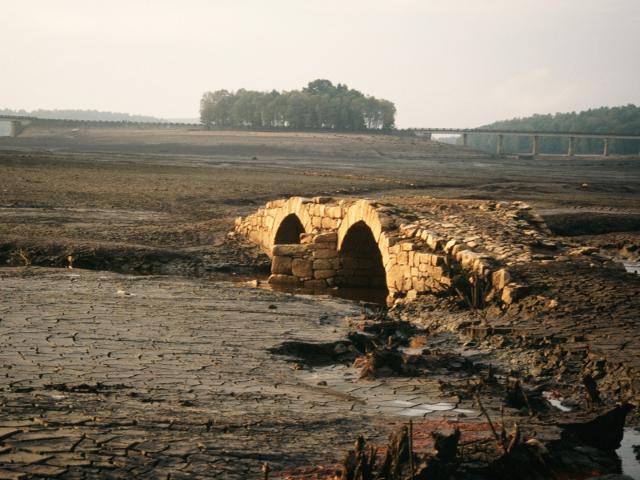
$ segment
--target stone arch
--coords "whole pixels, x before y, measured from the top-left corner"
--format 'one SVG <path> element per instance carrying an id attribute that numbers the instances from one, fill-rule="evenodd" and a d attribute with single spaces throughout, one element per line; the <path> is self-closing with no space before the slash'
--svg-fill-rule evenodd
<path id="1" fill-rule="evenodd" d="M 270 228 L 268 250 L 272 249 L 276 242 L 276 236 L 284 220 L 291 215 L 295 215 L 302 226 L 304 232 L 308 233 L 312 230 L 311 219 L 308 209 L 309 200 L 304 199 L 300 197 L 292 197 L 276 208 L 274 220 Z"/>
<path id="2" fill-rule="evenodd" d="M 285 217 L 277 228 L 273 242 L 274 245 L 283 244 L 300 244 L 300 235 L 306 232 L 298 216 L 294 212 Z"/>
<path id="3" fill-rule="evenodd" d="M 358 200 L 347 209 L 342 222 L 337 232 L 337 246 L 339 251 L 341 249 L 345 238 L 350 228 L 356 223 L 361 221 L 365 223 L 370 229 L 374 239 L 377 244 L 381 254 L 383 265 L 386 267 L 389 261 L 389 247 L 391 245 L 387 236 L 383 230 L 383 224 L 379 215 L 375 208 L 366 200 Z"/>
<path id="4" fill-rule="evenodd" d="M 342 239 L 339 250 L 339 266 L 336 273 L 336 286 L 347 287 L 387 288 L 386 273 L 383 263 L 381 251 L 371 229 L 364 221 L 360 220 L 349 227 Z"/>
<path id="5" fill-rule="evenodd" d="M 378 286 L 390 289 L 388 269 L 389 261 L 389 248 L 391 245 L 389 238 L 383 230 L 383 220 L 373 205 L 367 200 L 359 200 L 348 207 L 344 215 L 343 220 L 337 232 L 337 248 L 339 253 L 343 251 L 345 244 L 348 240 L 351 228 L 357 224 L 359 229 L 367 228 L 377 248 L 377 252 L 373 251 L 371 256 L 376 257 L 375 263 L 377 261 L 377 254 L 380 254 L 380 260 L 385 274 L 384 283 L 378 279 L 373 283 L 380 283 Z"/>

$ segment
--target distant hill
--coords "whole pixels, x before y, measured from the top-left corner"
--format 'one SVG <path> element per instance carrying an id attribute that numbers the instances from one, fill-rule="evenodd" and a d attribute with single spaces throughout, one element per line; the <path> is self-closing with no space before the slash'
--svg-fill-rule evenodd
<path id="1" fill-rule="evenodd" d="M 132 115 L 127 113 L 115 112 L 107 112 L 95 110 L 76 110 L 72 109 L 66 110 L 48 110 L 40 109 L 32 111 L 4 109 L 0 109 L 0 114 L 9 115 L 32 116 L 40 118 L 49 119 L 79 120 L 94 121 L 119 121 L 142 122 L 148 122 L 155 123 L 168 121 L 157 117 L 138 115 Z"/>
<path id="2" fill-rule="evenodd" d="M 524 118 L 517 118 L 495 122 L 479 128 L 553 132 L 557 131 L 576 132 L 601 133 L 640 134 L 640 107 L 630 104 L 625 106 L 611 107 L 602 107 L 579 112 L 561 113 L 542 115 L 538 114 Z M 568 139 L 554 138 L 540 138 L 540 153 L 561 153 L 566 151 Z M 613 140 L 610 145 L 610 152 L 621 154 L 638 154 L 640 150 L 640 142 L 633 140 Z M 524 152 L 531 150 L 531 139 L 525 138 L 505 137 L 505 147 L 507 152 Z M 602 140 L 592 139 L 577 139 L 576 153 L 602 153 Z M 471 136 L 468 143 L 471 147 L 495 153 L 496 139 L 488 136 Z"/>

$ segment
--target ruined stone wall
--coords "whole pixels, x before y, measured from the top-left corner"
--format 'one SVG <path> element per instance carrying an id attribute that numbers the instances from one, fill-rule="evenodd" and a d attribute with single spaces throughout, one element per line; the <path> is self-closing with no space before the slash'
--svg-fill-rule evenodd
<path id="1" fill-rule="evenodd" d="M 508 267 L 510 263 L 531 260 L 531 243 L 545 241 L 544 225 L 528 212 L 529 208 L 522 203 L 462 202 L 459 215 L 449 215 L 446 204 L 429 199 L 413 210 L 369 200 L 293 197 L 270 202 L 253 214 L 236 220 L 236 232 L 258 244 L 272 259 L 271 283 L 311 289 L 320 289 L 344 286 L 376 286 L 376 261 L 381 265 L 382 284 L 386 284 L 391 298 L 413 298 L 426 293 L 449 293 L 463 296 L 472 294 L 467 290 L 475 285 L 485 301 L 499 300 L 509 304 L 524 291 L 524 286 L 512 280 Z M 296 215 L 304 229 L 299 244 L 276 245 L 274 241 L 279 228 L 289 215 Z M 353 242 L 354 231 L 365 232 L 372 238 L 369 257 L 361 252 L 349 253 L 365 242 L 365 236 Z M 500 238 L 510 239 L 512 243 L 501 245 Z M 427 214 L 424 207 L 428 205 L 434 207 Z"/>
<path id="2" fill-rule="evenodd" d="M 336 276 L 339 265 L 338 252 L 336 246 L 337 236 L 335 232 L 330 233 L 302 234 L 302 244 L 275 245 L 272 250 L 272 274 L 269 280 L 272 283 L 315 290 L 328 288 L 336 285 Z"/>

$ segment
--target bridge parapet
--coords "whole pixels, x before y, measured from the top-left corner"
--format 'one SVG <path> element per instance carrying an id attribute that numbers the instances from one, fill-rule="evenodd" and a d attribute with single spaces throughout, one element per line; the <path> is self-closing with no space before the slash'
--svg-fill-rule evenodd
<path id="1" fill-rule="evenodd" d="M 531 246 L 548 242 L 545 223 L 523 203 L 436 200 L 428 197 L 418 197 L 402 205 L 359 199 L 309 198 L 294 197 L 270 202 L 253 214 L 236 220 L 236 232 L 256 243 L 272 258 L 272 273 L 269 283 L 316 290 L 338 287 L 387 287 L 390 300 L 401 298 L 413 299 L 424 294 L 457 294 L 471 304 L 480 305 L 490 301 L 510 302 L 527 289 L 510 276 L 510 265 L 531 261 L 533 255 Z"/>

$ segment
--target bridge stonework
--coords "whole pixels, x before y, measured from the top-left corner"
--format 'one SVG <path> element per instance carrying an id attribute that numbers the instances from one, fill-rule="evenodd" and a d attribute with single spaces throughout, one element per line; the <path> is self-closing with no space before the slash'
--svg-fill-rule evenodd
<path id="1" fill-rule="evenodd" d="M 338 287 L 387 287 L 389 303 L 398 298 L 412 299 L 423 294 L 449 294 L 464 296 L 482 295 L 482 301 L 499 301 L 510 303 L 527 288 L 510 277 L 509 265 L 532 260 L 531 245 L 546 242 L 546 228 L 540 218 L 521 202 L 446 201 L 423 197 L 413 205 L 398 206 L 364 199 L 318 197 L 312 198 L 293 197 L 269 202 L 254 214 L 236 219 L 235 231 L 260 246 L 273 259 L 269 283 L 316 290 Z"/>

